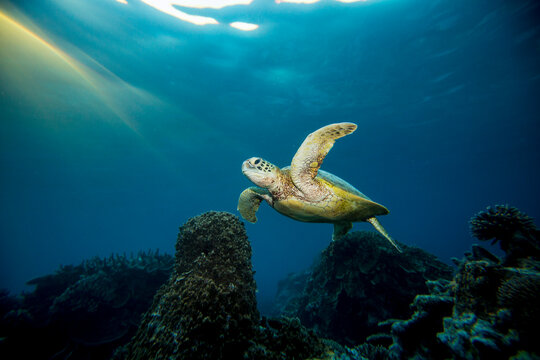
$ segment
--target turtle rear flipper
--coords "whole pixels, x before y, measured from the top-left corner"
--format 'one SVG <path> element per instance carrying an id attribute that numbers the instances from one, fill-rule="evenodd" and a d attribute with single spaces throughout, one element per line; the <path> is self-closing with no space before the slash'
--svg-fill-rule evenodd
<path id="1" fill-rule="evenodd" d="M 265 189 L 260 188 L 256 187 L 250 187 L 243 191 L 239 197 L 237 209 L 240 213 L 243 218 L 248 221 L 252 223 L 257 223 L 256 213 L 260 205 L 263 200 L 267 200 L 271 204 L 272 199 L 269 195 L 269 192 Z"/>
<path id="2" fill-rule="evenodd" d="M 332 237 L 332 241 L 334 241 L 338 240 L 348 233 L 347 232 L 353 227 L 353 226 L 352 222 L 337 222 L 339 223 L 334 223 L 334 231 Z"/>
<path id="3" fill-rule="evenodd" d="M 380 223 L 375 217 L 371 217 L 366 220 L 368 222 L 372 224 L 378 232 L 386 238 L 401 254 L 402 252 L 401 248 L 397 245 L 397 244 L 390 236 L 384 228 Z"/>

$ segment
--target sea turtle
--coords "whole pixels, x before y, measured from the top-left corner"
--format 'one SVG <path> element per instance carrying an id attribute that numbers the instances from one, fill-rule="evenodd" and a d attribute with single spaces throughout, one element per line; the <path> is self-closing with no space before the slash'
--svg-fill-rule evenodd
<path id="1" fill-rule="evenodd" d="M 290 167 L 280 168 L 259 157 L 253 157 L 243 162 L 242 171 L 257 187 L 249 187 L 240 194 L 238 205 L 238 210 L 244 219 L 255 224 L 257 220 L 255 214 L 263 200 L 280 213 L 299 221 L 334 224 L 333 240 L 337 240 L 346 234 L 352 227 L 352 223 L 366 221 L 370 223 L 400 252 L 402 251 L 374 216 L 389 214 L 387 208 L 374 202 L 351 185 L 340 178 L 330 173 L 319 169 L 324 159 L 336 140 L 355 131 L 358 126 L 353 123 L 338 123 L 325 126 L 307 136 L 295 155 Z"/>

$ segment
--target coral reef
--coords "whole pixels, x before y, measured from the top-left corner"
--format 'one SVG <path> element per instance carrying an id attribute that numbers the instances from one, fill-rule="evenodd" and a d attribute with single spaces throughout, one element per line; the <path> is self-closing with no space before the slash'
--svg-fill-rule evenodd
<path id="1" fill-rule="evenodd" d="M 417 295 L 412 305 L 416 312 L 408 320 L 391 320 L 380 324 L 387 327 L 391 325 L 392 344 L 389 348 L 389 357 L 402 358 L 506 359 L 511 358 L 540 358 L 540 345 L 537 340 L 538 332 L 537 327 L 540 320 L 540 259 L 534 250 L 539 246 L 538 232 L 528 217 L 514 208 L 497 207 L 474 217 L 471 221 L 473 232 L 480 240 L 497 239 L 507 258 L 501 260 L 487 250 L 475 245 L 462 261 L 457 261 L 458 269 L 452 281 L 428 282 L 430 293 L 426 295 Z"/>
<path id="2" fill-rule="evenodd" d="M 222 212 L 209 212 L 188 220 L 180 229 L 174 257 L 151 252 L 130 256 L 112 256 L 106 259 L 94 258 L 79 265 L 61 267 L 56 273 L 31 280 L 34 291 L 15 298 L 0 290 L 0 358 L 16 353 L 18 358 L 87 359 L 121 359 L 248 359 L 257 360 L 312 359 L 345 360 L 356 359 L 521 359 L 540 358 L 537 326 L 540 321 L 540 265 L 538 232 L 529 217 L 512 207 L 492 207 L 471 219 L 471 230 L 482 240 L 495 239 L 506 253 L 502 260 L 477 244 L 460 260 L 455 259 L 456 271 L 419 249 L 403 246 L 404 254 L 396 253 L 379 234 L 368 232 L 354 232 L 330 244 L 310 270 L 299 274 L 290 274 L 279 286 L 275 309 L 283 316 L 278 319 L 260 318 L 257 308 L 250 247 L 243 224 L 235 215 Z"/>
<path id="3" fill-rule="evenodd" d="M 433 256 L 417 248 L 402 246 L 405 252 L 401 254 L 390 247 L 382 236 L 373 232 L 352 232 L 338 241 L 332 242 L 323 253 L 320 260 L 308 275 L 289 276 L 289 284 L 282 282 L 277 296 L 279 308 L 275 311 L 290 316 L 298 316 L 303 324 L 316 330 L 319 335 L 330 338 L 344 344 L 355 345 L 363 342 L 365 338 L 377 330 L 377 324 L 384 319 L 395 317 L 406 317 L 410 314 L 409 305 L 417 293 L 427 292 L 426 281 L 440 278 L 451 279 L 454 270 L 438 260 Z M 288 302 L 284 301 L 284 291 L 289 298 Z"/>
<path id="4" fill-rule="evenodd" d="M 331 354 L 328 359 L 335 360 L 386 360 L 390 359 L 390 355 L 389 351 L 385 347 L 377 345 L 367 344 L 362 344 L 352 348 L 340 345 L 336 343 L 331 343 Z"/>
<path id="5" fill-rule="evenodd" d="M 322 334 L 340 342 L 330 344 L 333 354 L 332 359 L 456 359 L 523 359 L 540 358 L 540 344 L 537 340 L 537 327 L 540 322 L 540 281 L 539 234 L 531 218 L 514 208 L 506 206 L 496 206 L 478 214 L 471 221 L 471 231 L 482 240 L 495 239 L 506 254 L 501 260 L 484 248 L 474 244 L 463 260 L 454 259 L 458 269 L 452 278 L 444 267 L 434 266 L 406 246 L 404 256 L 410 260 L 409 264 L 402 263 L 372 235 L 356 233 L 330 245 L 307 277 L 303 274 L 291 275 L 280 285 L 277 302 L 281 311 L 290 315 L 298 314 L 302 321 Z M 388 315 L 392 311 L 398 309 L 399 299 L 408 296 L 412 302 L 410 306 L 414 313 L 409 318 L 404 310 L 399 315 Z M 371 332 L 365 343 L 352 347 L 354 335 Z M 408 295 L 403 288 L 425 280 L 424 291 L 415 286 Z M 379 320 L 378 327 L 373 326 L 373 319 Z"/>
<path id="6" fill-rule="evenodd" d="M 251 346 L 245 354 L 245 359 L 256 360 L 306 359 L 310 359 L 316 356 L 323 358 L 328 358 L 329 347 L 312 331 L 301 325 L 299 318 L 288 318 L 284 317 L 278 320 L 263 318 Z"/>
<path id="7" fill-rule="evenodd" d="M 251 248 L 242 222 L 234 215 L 224 212 L 208 212 L 189 220 L 180 230 L 176 247 L 176 260 L 173 274 L 167 283 L 160 288 L 149 311 L 145 315 L 137 333 L 130 344 L 116 355 L 117 359 L 253 359 L 305 359 L 323 354 L 326 348 L 316 336 L 301 325 L 297 319 L 266 320 L 260 321 L 256 306 L 255 287 L 251 262 Z"/>
<path id="8" fill-rule="evenodd" d="M 151 252 L 129 257 L 116 255 L 105 259 L 94 258 L 76 266 L 63 266 L 55 273 L 29 281 L 36 289 L 32 292 L 15 298 L 5 291 L 0 291 L 0 358 L 9 358 L 16 353 L 18 358 L 83 359 L 176 359 L 239 359 L 245 357 L 256 360 L 306 359 L 325 356 L 329 348 L 313 331 L 306 329 L 296 318 L 260 319 L 256 306 L 255 287 L 251 262 L 251 249 L 242 223 L 232 213 L 210 212 L 188 220 L 180 229 L 175 258 Z"/>
<path id="9" fill-rule="evenodd" d="M 140 316 L 149 306 L 157 288 L 167 280 L 172 269 L 174 259 L 169 255 L 161 255 L 156 252 L 141 252 L 135 256 L 115 255 L 108 258 L 94 258 L 75 266 L 62 266 L 56 273 L 31 280 L 27 283 L 35 286 L 34 292 L 23 294 L 17 298 L 2 294 L 2 317 L 0 321 L 0 337 L 4 338 L 0 345 L 0 354 L 17 354 L 21 358 L 87 358 L 102 359 L 109 358 L 117 346 L 126 343 L 135 332 L 140 320 Z"/>
<path id="10" fill-rule="evenodd" d="M 448 280 L 426 281 L 429 290 L 429 294 L 416 296 L 411 306 L 415 311 L 412 317 L 407 320 L 401 320 L 391 319 L 379 324 L 392 332 L 393 343 L 390 349 L 390 354 L 393 354 L 395 358 L 407 358 L 414 357 L 422 359 L 425 358 L 433 358 L 437 359 L 448 358 L 450 355 L 446 347 L 441 344 L 437 337 L 437 333 L 443 331 L 443 326 L 442 319 L 447 316 L 451 316 L 454 304 L 452 295 Z M 373 342 L 372 336 L 368 340 L 368 342 Z"/>
<path id="11" fill-rule="evenodd" d="M 506 261 L 511 263 L 518 259 L 530 257 L 540 257 L 540 245 L 537 240 L 538 238 L 538 231 L 533 222 L 532 218 L 518 210 L 517 208 L 506 205 L 496 205 L 478 213 L 470 221 L 470 227 L 472 235 L 478 239 L 485 241 L 494 239 L 492 243 L 498 242 L 501 248 L 506 254 Z"/>
<path id="12" fill-rule="evenodd" d="M 174 272 L 168 282 L 160 288 L 149 311 L 144 315 L 142 323 L 128 350 L 127 359 L 168 359 L 172 358 L 203 359 L 241 358 L 249 346 L 249 341 L 254 335 L 255 326 L 259 320 L 255 296 L 256 289 L 251 264 L 251 249 L 243 224 L 231 213 L 209 212 L 189 220 L 180 229 L 176 249 Z"/>
<path id="13" fill-rule="evenodd" d="M 272 314 L 275 316 L 295 316 L 300 305 L 299 303 L 302 299 L 303 291 L 309 278 L 310 278 L 312 269 L 301 272 L 288 274 L 286 278 L 279 281 L 275 298 L 274 298 Z"/>

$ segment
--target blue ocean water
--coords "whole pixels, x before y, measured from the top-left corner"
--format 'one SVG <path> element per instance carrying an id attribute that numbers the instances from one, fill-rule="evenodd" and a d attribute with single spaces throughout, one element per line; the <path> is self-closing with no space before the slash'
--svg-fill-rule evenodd
<path id="1" fill-rule="evenodd" d="M 2 2 L 0 13 L 0 287 L 19 293 L 27 280 L 52 272 L 61 264 L 75 264 L 90 257 L 152 249 L 173 253 L 178 227 L 191 217 L 209 210 L 235 211 L 239 193 L 251 184 L 239 171 L 243 160 L 258 155 L 279 166 L 287 166 L 306 135 L 327 124 L 345 121 L 359 125 L 355 133 L 337 141 L 321 168 L 339 176 L 391 211 L 379 221 L 401 243 L 420 247 L 449 263 L 452 257 L 461 257 L 474 241 L 468 230 L 468 218 L 489 205 L 510 203 L 534 218 L 540 217 L 539 195 L 540 43 L 539 3 L 532 1 L 452 1 L 382 0 L 351 3 L 324 0 L 313 4 L 261 1 L 221 8 L 194 8 L 181 1 L 104 0 L 80 1 L 59 0 Z M 289 273 L 306 269 L 331 241 L 332 225 L 300 223 L 284 217 L 263 203 L 256 224 L 245 224 L 252 245 L 261 312 L 269 309 L 279 280 Z M 213 19 L 217 24 L 197 25 L 174 16 L 174 10 Z M 259 26 L 246 32 L 228 25 L 237 21 Z M 355 224 L 353 230 L 371 230 L 370 224 Z"/>

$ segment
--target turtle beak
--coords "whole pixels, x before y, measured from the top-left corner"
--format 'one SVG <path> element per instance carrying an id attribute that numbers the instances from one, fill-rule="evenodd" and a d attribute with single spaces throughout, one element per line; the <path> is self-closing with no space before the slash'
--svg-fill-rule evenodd
<path id="1" fill-rule="evenodd" d="M 250 160 L 247 160 L 243 162 L 242 167 L 242 171 L 245 175 L 246 170 L 251 169 L 249 168 L 253 168 L 253 165 L 248 161 Z"/>

